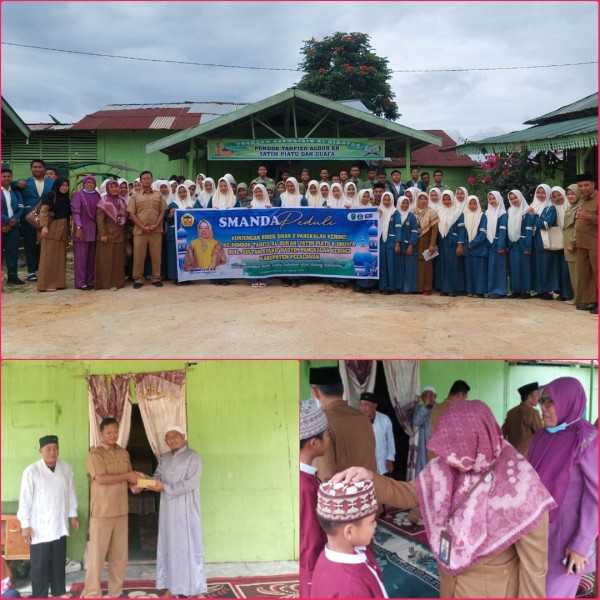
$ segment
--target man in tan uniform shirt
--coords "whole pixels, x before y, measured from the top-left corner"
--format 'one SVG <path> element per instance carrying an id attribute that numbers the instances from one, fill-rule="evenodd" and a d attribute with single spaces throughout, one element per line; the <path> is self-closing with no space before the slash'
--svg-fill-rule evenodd
<path id="1" fill-rule="evenodd" d="M 371 423 L 368 418 L 358 410 L 348 405 L 343 399 L 343 384 L 337 367 L 310 369 L 311 394 L 320 402 L 329 423 L 330 441 L 329 447 L 325 455 L 316 459 L 312 465 L 317 468 L 318 478 L 323 482 L 328 481 L 333 474 L 352 466 L 361 466 L 376 472 L 375 437 Z"/>
<path id="2" fill-rule="evenodd" d="M 166 202 L 160 192 L 151 190 L 152 180 L 152 172 L 146 171 L 141 173 L 140 178 L 142 189 L 131 196 L 127 208 L 129 215 L 135 226 L 133 232 L 133 267 L 134 289 L 140 289 L 144 283 L 144 266 L 147 254 L 150 254 L 152 269 L 152 284 L 157 287 L 162 287 L 161 277 L 162 225 L 167 206 Z"/>
<path id="3" fill-rule="evenodd" d="M 577 175 L 577 183 L 581 197 L 579 208 L 576 214 L 575 229 L 577 260 L 579 295 L 582 299 L 582 304 L 576 307 L 580 310 L 589 310 L 591 314 L 598 314 L 598 289 L 597 285 L 598 277 L 598 193 L 595 180 L 591 174 Z"/>
<path id="4" fill-rule="evenodd" d="M 534 409 L 538 404 L 538 383 L 534 382 L 520 387 L 518 391 L 521 397 L 521 404 L 508 411 L 505 421 L 501 428 L 505 439 L 518 451 L 527 458 L 528 449 L 536 432 L 543 427 L 541 416 L 539 412 Z"/>
<path id="5" fill-rule="evenodd" d="M 108 598 L 117 598 L 121 595 L 128 559 L 128 484 L 132 487 L 143 474 L 132 471 L 128 453 L 116 443 L 119 435 L 118 422 L 112 418 L 106 418 L 100 424 L 102 444 L 91 449 L 86 460 L 86 465 L 90 478 L 90 501 L 89 548 L 88 563 L 84 589 L 81 597 L 91 598 L 102 597 L 100 584 L 105 560 L 108 553 Z"/>

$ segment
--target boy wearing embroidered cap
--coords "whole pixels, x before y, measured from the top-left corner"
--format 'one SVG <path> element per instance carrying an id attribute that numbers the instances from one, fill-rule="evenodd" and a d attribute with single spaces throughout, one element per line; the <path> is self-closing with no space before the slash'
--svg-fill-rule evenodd
<path id="1" fill-rule="evenodd" d="M 320 523 L 327 535 L 328 542 L 317 562 L 313 575 L 311 597 L 374 598 L 388 597 L 382 582 L 382 574 L 374 556 L 367 548 L 375 533 L 377 513 L 379 509 L 372 481 L 362 481 L 354 483 L 326 483 L 321 485 L 318 492 L 317 515 Z"/>
<path id="2" fill-rule="evenodd" d="M 329 446 L 329 440 L 328 421 L 317 399 L 312 398 L 300 403 L 300 597 L 306 598 L 310 597 L 310 584 L 316 562 L 326 543 L 327 539 L 318 522 L 316 512 L 319 481 L 316 468 L 312 466 L 313 460 L 317 457 L 324 455 Z"/>

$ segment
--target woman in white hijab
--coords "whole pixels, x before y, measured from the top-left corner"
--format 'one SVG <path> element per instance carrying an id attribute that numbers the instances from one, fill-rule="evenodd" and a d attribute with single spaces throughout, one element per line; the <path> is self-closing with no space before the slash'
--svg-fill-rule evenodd
<path id="1" fill-rule="evenodd" d="M 401 251 L 400 240 L 401 221 L 400 216 L 394 204 L 392 192 L 387 191 L 382 194 L 381 204 L 378 210 L 380 217 L 380 258 L 379 289 L 383 294 L 388 295 L 394 294 L 398 286 L 396 281 L 399 268 L 400 255 Z"/>
<path id="2" fill-rule="evenodd" d="M 465 207 L 463 213 L 467 240 L 465 246 L 465 285 L 468 297 L 474 297 L 483 298 L 487 292 L 488 264 L 487 216 L 482 213 L 479 198 L 474 195 L 470 195 L 465 202 Z"/>
<path id="3" fill-rule="evenodd" d="M 508 196 L 509 202 L 507 231 L 508 235 L 509 268 L 511 293 L 510 298 L 531 299 L 531 274 L 533 231 L 533 217 L 527 212 L 529 207 L 521 191 L 515 189 L 510 191 Z"/>
<path id="4" fill-rule="evenodd" d="M 194 181 L 187 179 L 184 182 L 184 184 L 188 190 L 190 194 L 190 196 L 195 202 L 196 198 L 197 191 L 197 185 Z"/>
<path id="5" fill-rule="evenodd" d="M 252 200 L 248 206 L 249 209 L 258 209 L 271 208 L 269 197 L 266 188 L 263 184 L 255 183 L 253 190 L 253 195 Z M 267 286 L 266 278 L 262 279 L 251 279 L 250 284 L 252 288 L 262 288 Z"/>
<path id="6" fill-rule="evenodd" d="M 355 280 L 356 285 L 353 289 L 354 292 L 360 293 L 371 294 L 373 288 L 377 287 L 378 283 L 377 279 L 364 279 L 360 278 Z M 371 190 L 367 188 L 364 188 L 357 193 L 357 203 L 354 208 L 358 209 L 363 208 L 373 208 L 371 205 Z M 362 239 L 362 244 L 363 248 L 359 251 L 367 253 L 368 251 L 369 240 Z M 377 258 L 367 265 L 369 268 L 376 266 Z M 372 265 L 374 261 L 376 265 Z"/>
<path id="7" fill-rule="evenodd" d="M 437 212 L 442 205 L 441 198 L 441 190 L 436 187 L 432 187 L 429 192 L 429 207 Z"/>
<path id="8" fill-rule="evenodd" d="M 419 231 L 416 217 L 411 211 L 410 199 L 404 195 L 400 195 L 396 204 L 401 223 L 400 236 L 399 238 L 401 246 L 400 267 L 399 281 L 396 282 L 399 293 L 411 293 L 418 292 L 417 263 L 417 256 L 416 249 L 419 236 Z"/>
<path id="9" fill-rule="evenodd" d="M 338 183 L 332 183 L 331 185 L 329 198 L 328 199 L 328 208 L 348 208 L 351 206 L 351 202 L 349 203 L 346 197 L 345 197 L 342 184 Z"/>
<path id="10" fill-rule="evenodd" d="M 485 214 L 487 219 L 486 235 L 488 242 L 488 279 L 487 294 L 489 298 L 498 299 L 507 295 L 507 277 L 506 258 L 507 236 L 507 225 L 508 219 L 502 196 L 498 191 L 490 191 L 488 195 L 488 207 Z"/>
<path id="11" fill-rule="evenodd" d="M 328 205 L 330 193 L 330 184 L 327 182 L 320 182 L 318 185 L 319 193 L 323 201 L 321 206 L 327 207 Z"/>
<path id="12" fill-rule="evenodd" d="M 558 300 L 568 301 L 572 300 L 574 296 L 573 288 L 571 284 L 567 262 L 566 262 L 563 249 L 556 250 L 559 274 Z M 563 229 L 565 220 L 565 214 L 569 204 L 567 199 L 566 192 L 561 186 L 554 186 L 551 190 L 551 198 L 557 214 L 557 226 Z"/>
<path id="13" fill-rule="evenodd" d="M 457 188 L 454 196 L 457 204 L 461 209 L 464 214 L 467 205 L 466 201 L 469 195 L 467 188 L 461 186 Z"/>
<path id="14" fill-rule="evenodd" d="M 404 195 L 409 199 L 410 207 L 411 212 L 417 205 L 417 198 L 421 191 L 417 186 L 411 186 L 405 190 Z"/>
<path id="15" fill-rule="evenodd" d="M 313 208 L 318 207 L 323 207 L 324 201 L 319 190 L 319 183 L 315 180 L 310 180 L 308 183 L 306 196 L 308 206 Z"/>
<path id="16" fill-rule="evenodd" d="M 203 187 L 203 183 L 206 178 L 206 174 L 199 173 L 196 178 L 196 193 L 197 195 L 202 191 Z"/>
<path id="17" fill-rule="evenodd" d="M 214 193 L 215 187 L 215 183 L 214 178 L 208 177 L 203 180 L 203 188 L 197 197 L 201 208 L 208 208 L 209 201 L 210 201 Z"/>
<path id="18" fill-rule="evenodd" d="M 228 181 L 224 176 L 218 180 L 217 188 L 214 192 L 212 197 L 207 204 L 207 208 L 213 208 L 222 210 L 224 209 L 239 208 L 240 206 L 235 194 Z"/>
<path id="19" fill-rule="evenodd" d="M 437 266 L 441 276 L 441 296 L 454 296 L 464 291 L 464 265 L 463 261 L 465 237 L 464 222 L 464 217 L 462 213 L 462 207 L 456 202 L 453 191 L 443 190 L 441 201 L 442 205 L 438 211 L 439 222 L 438 229 L 439 233 L 438 242 L 438 247 L 440 255 Z"/>
<path id="20" fill-rule="evenodd" d="M 344 193 L 346 200 L 346 208 L 354 207 L 358 202 L 358 189 L 356 184 L 351 181 L 347 181 L 344 187 Z"/>
<path id="21" fill-rule="evenodd" d="M 532 287 L 536 294 L 536 298 L 547 300 L 553 300 L 553 292 L 559 289 L 559 268 L 557 252 L 544 249 L 541 231 L 557 225 L 557 214 L 555 206 L 551 203 L 551 188 L 545 184 L 539 184 L 536 189 L 534 199 L 527 212 L 532 215 L 534 228 L 532 264 Z"/>

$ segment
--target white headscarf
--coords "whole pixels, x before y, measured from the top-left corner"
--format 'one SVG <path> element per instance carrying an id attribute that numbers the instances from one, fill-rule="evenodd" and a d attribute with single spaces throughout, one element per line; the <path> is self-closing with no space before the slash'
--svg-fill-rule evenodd
<path id="1" fill-rule="evenodd" d="M 392 192 L 386 190 L 382 195 L 381 199 L 381 203 L 379 207 L 381 211 L 380 221 L 381 225 L 381 231 L 382 237 L 384 242 L 387 241 L 389 225 L 391 219 L 393 215 L 397 210 L 394 205 Z M 383 203 L 384 196 L 389 196 L 391 200 L 391 206 L 388 208 L 386 208 Z"/>
<path id="2" fill-rule="evenodd" d="M 456 200 L 452 191 L 448 190 L 444 190 L 441 195 L 439 211 L 437 211 L 440 220 L 438 226 L 439 232 L 442 238 L 445 238 L 453 224 L 457 221 L 462 213 L 462 208 Z M 445 195 L 450 196 L 452 202 L 450 208 L 444 205 L 442 200 Z"/>
<path id="3" fill-rule="evenodd" d="M 485 213 L 487 218 L 487 230 L 486 234 L 489 242 L 493 243 L 496 233 L 497 222 L 499 217 L 504 214 L 506 214 L 506 210 L 502 196 L 498 191 L 492 191 L 488 193 L 492 193 L 499 203 L 495 208 L 488 204 L 488 207 Z"/>
<path id="4" fill-rule="evenodd" d="M 476 195 L 470 195 L 464 202 L 465 206 L 463 214 L 464 216 L 464 222 L 468 237 L 468 242 L 471 242 L 477 235 L 479 226 L 481 219 L 482 211 L 479 199 Z M 469 207 L 470 200 L 475 199 L 477 203 L 477 211 L 471 211 Z"/>
<path id="5" fill-rule="evenodd" d="M 209 193 L 205 190 L 204 185 L 202 189 L 198 195 L 197 193 L 197 198 L 202 208 L 206 208 L 210 199 L 214 193 L 215 189 L 215 183 L 213 178 L 207 177 L 202 184 L 205 184 L 209 180 L 212 185 L 212 191 Z"/>
<path id="6" fill-rule="evenodd" d="M 458 187 L 455 193 L 455 197 L 457 205 L 460 206 L 463 213 L 469 209 L 466 207 L 469 194 L 467 188 L 461 186 L 459 187 Z M 462 202 L 457 199 L 456 197 L 456 193 L 459 189 L 463 191 L 464 194 L 464 198 Z"/>
<path id="7" fill-rule="evenodd" d="M 225 173 L 222 178 L 226 180 L 229 184 L 233 184 L 237 185 L 237 183 L 235 179 L 232 174 L 228 173 Z"/>
<path id="8" fill-rule="evenodd" d="M 421 191 L 417 186 L 412 186 L 410 187 L 405 189 L 405 195 L 407 191 L 411 192 L 412 198 L 412 200 L 409 199 L 411 209 L 417 206 L 416 205 L 418 194 L 422 192 Z"/>
<path id="9" fill-rule="evenodd" d="M 189 191 L 189 187 L 193 185 L 196 188 L 194 192 L 194 200 L 195 198 L 197 190 L 197 183 L 191 180 L 187 179 L 184 181 L 184 185 L 188 188 Z M 190 191 L 190 195 L 191 197 L 191 193 Z"/>
<path id="10" fill-rule="evenodd" d="M 343 208 L 347 205 L 347 200 L 344 193 L 342 184 L 338 183 L 332 183 L 328 200 L 328 206 L 331 208 Z M 333 193 L 334 189 L 338 189 L 341 195 L 339 199 L 336 199 Z"/>
<path id="11" fill-rule="evenodd" d="M 228 179 L 225 176 L 219 179 L 212 198 L 212 208 L 219 209 L 226 209 L 234 207 L 236 203 L 236 196 L 231 187 Z M 220 190 L 219 185 L 222 180 L 227 184 L 227 191 L 224 195 Z"/>
<path id="12" fill-rule="evenodd" d="M 281 203 L 282 207 L 287 207 L 300 206 L 303 195 L 300 193 L 298 181 L 293 177 L 289 177 L 286 181 L 286 187 L 288 182 L 292 182 L 294 186 L 294 193 L 290 194 L 287 190 L 280 195 Z"/>
<path id="13" fill-rule="evenodd" d="M 358 188 L 356 184 L 348 179 L 344 187 L 344 194 L 346 198 L 346 206 L 350 207 L 351 206 L 355 205 L 358 200 Z M 348 195 L 348 191 L 350 187 L 354 188 L 355 193 L 352 197 Z"/>
<path id="14" fill-rule="evenodd" d="M 196 189 L 197 194 L 202 191 L 203 187 L 203 182 L 206 178 L 206 175 L 199 173 L 196 178 L 196 182 L 197 190 Z M 202 179 L 199 181 L 200 177 Z"/>
<path id="15" fill-rule="evenodd" d="M 507 229 L 509 240 L 516 243 L 520 238 L 523 219 L 529 207 L 521 191 L 516 189 L 509 192 L 509 203 L 510 201 L 510 193 L 515 195 L 520 199 L 520 204 L 517 208 L 510 203 L 508 210 L 508 224 Z"/>
<path id="16" fill-rule="evenodd" d="M 106 189 L 107 183 L 112 179 L 110 178 L 103 181 L 102 182 L 99 188 L 99 191 L 100 195 L 104 195 L 108 193 Z"/>
<path id="17" fill-rule="evenodd" d="M 564 219 L 565 213 L 569 205 L 568 201 L 566 197 L 566 192 L 563 187 L 557 186 L 551 187 L 551 194 L 556 191 L 560 193 L 564 199 L 564 202 L 560 205 L 558 205 L 553 202 L 551 203 L 554 205 L 557 215 L 557 225 L 562 228 L 564 225 Z"/>
<path id="18" fill-rule="evenodd" d="M 322 207 L 324 201 L 320 194 L 319 184 L 317 180 L 310 180 L 308 184 L 305 196 L 307 200 L 309 207 Z M 310 194 L 310 187 L 314 185 L 317 190 L 317 194 Z"/>
<path id="19" fill-rule="evenodd" d="M 328 205 L 328 201 L 331 194 L 330 185 L 328 182 L 320 182 L 318 183 L 319 195 L 321 196 L 322 200 L 322 205 L 324 202 L 327 206 Z M 322 193 L 322 189 L 327 187 L 328 193 L 327 197 L 323 196 Z"/>
<path id="20" fill-rule="evenodd" d="M 163 196 L 168 205 L 174 198 L 169 182 L 170 181 L 160 179 L 152 182 L 151 189 L 160 193 L 160 188 L 162 185 L 166 185 L 168 189 L 167 197 Z"/>
<path id="21" fill-rule="evenodd" d="M 253 196 L 252 200 L 250 204 L 251 208 L 270 208 L 271 206 L 269 197 L 266 188 L 263 184 L 256 183 L 253 189 Z M 254 190 L 259 189 L 263 192 L 263 197 L 261 201 L 258 201 L 254 195 Z"/>
<path id="22" fill-rule="evenodd" d="M 530 207 L 532 207 L 537 215 L 540 216 L 545 208 L 551 203 L 551 188 L 546 184 L 541 184 L 536 187 L 536 189 L 534 193 L 534 197 Z M 545 191 L 546 195 L 546 199 L 542 202 L 537 199 L 537 192 L 540 187 Z"/>
<path id="23" fill-rule="evenodd" d="M 401 219 L 401 223 L 404 224 L 405 221 L 413 206 L 411 205 L 410 200 L 407 196 L 403 195 L 398 197 L 398 199 L 396 202 L 396 208 L 400 215 Z M 404 212 L 401 208 L 402 201 L 406 199 L 409 201 L 409 208 Z"/>
<path id="24" fill-rule="evenodd" d="M 367 187 L 366 189 L 360 190 L 357 195 L 355 207 L 363 207 L 363 208 L 371 206 L 370 201 L 371 203 L 371 195 L 370 191 Z M 365 195 L 368 196 L 369 201 L 365 204 L 362 203 L 361 200 Z"/>
<path id="25" fill-rule="evenodd" d="M 441 190 L 436 187 L 434 187 L 429 190 L 429 202 L 428 206 L 437 212 L 442 204 L 441 200 L 442 194 Z M 436 203 L 431 200 L 431 193 L 432 191 L 436 191 L 438 195 L 439 199 L 440 200 Z"/>
<path id="26" fill-rule="evenodd" d="M 184 184 L 180 184 L 177 188 L 176 192 L 171 201 L 178 205 L 178 209 L 183 209 L 192 208 L 195 200 L 190 195 L 188 187 Z M 184 188 L 186 191 L 186 198 L 182 201 L 180 198 L 178 193 L 180 188 Z"/>

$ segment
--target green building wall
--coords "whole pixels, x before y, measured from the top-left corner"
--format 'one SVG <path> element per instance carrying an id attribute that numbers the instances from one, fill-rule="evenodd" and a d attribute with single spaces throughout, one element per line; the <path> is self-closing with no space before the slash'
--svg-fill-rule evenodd
<path id="1" fill-rule="evenodd" d="M 588 403 L 586 418 L 593 423 L 598 417 L 598 377 L 597 362 L 593 369 L 580 366 L 525 365 L 511 363 L 501 360 L 420 360 L 420 382 L 422 387 L 428 385 L 432 386 L 436 389 L 438 403 L 446 397 L 453 382 L 458 379 L 464 379 L 470 386 L 469 398 L 482 400 L 491 408 L 498 422 L 502 425 L 507 411 L 521 402 L 517 389 L 524 384 L 536 381 L 541 385 L 559 377 L 569 376 L 577 378 L 582 384 L 586 392 Z M 310 397 L 310 386 L 308 382 L 309 369 L 313 367 L 336 366 L 338 361 L 302 361 L 300 368 L 300 380 L 301 400 Z"/>
<path id="2" fill-rule="evenodd" d="M 186 396 L 189 446 L 200 453 L 203 463 L 201 494 L 205 554 L 208 562 L 237 562 L 297 560 L 298 553 L 298 361 L 201 361 L 188 367 L 186 379 Z M 184 369 L 184 361 L 3 361 L 2 368 L 2 500 L 4 511 L 16 510 L 22 473 L 25 467 L 39 459 L 38 438 L 52 432 L 60 437 L 60 458 L 72 466 L 76 483 L 81 529 L 70 536 L 67 555 L 75 560 L 82 561 L 88 522 L 89 493 L 85 460 L 89 447 L 87 375 L 134 373 Z"/>

